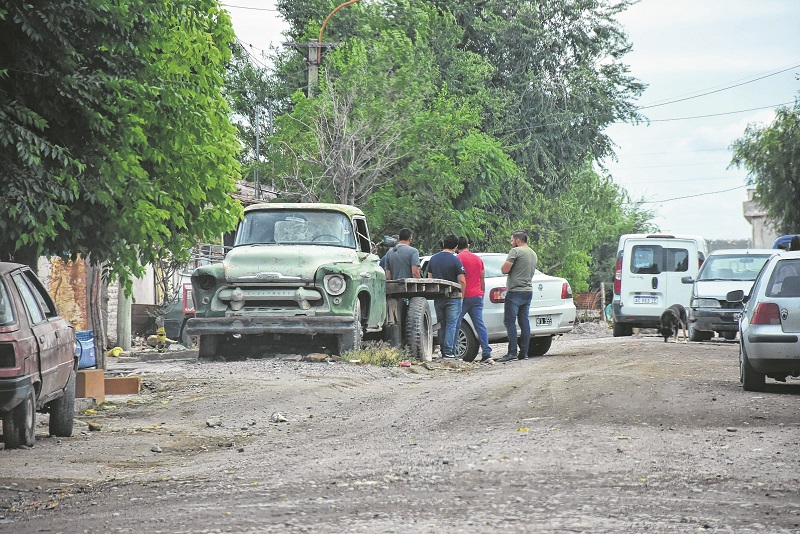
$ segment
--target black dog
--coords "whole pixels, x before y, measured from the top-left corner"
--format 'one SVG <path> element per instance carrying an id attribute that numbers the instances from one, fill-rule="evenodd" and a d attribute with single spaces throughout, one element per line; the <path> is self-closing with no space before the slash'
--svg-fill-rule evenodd
<path id="1" fill-rule="evenodd" d="M 679 304 L 673 304 L 666 309 L 662 314 L 660 318 L 660 323 L 659 334 L 664 337 L 664 341 L 667 342 L 668 338 L 673 336 L 676 343 L 678 340 L 679 329 L 683 331 L 684 342 L 687 342 L 687 313 L 685 307 Z"/>

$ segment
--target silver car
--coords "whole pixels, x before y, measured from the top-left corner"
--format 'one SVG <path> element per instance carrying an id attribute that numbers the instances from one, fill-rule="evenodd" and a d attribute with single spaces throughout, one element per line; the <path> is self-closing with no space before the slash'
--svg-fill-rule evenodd
<path id="1" fill-rule="evenodd" d="M 533 279 L 533 296 L 529 313 L 531 333 L 531 339 L 528 352 L 528 356 L 542 356 L 549 350 L 554 336 L 572 331 L 576 316 L 576 311 L 571 288 L 566 279 L 548 275 L 536 270 Z M 485 285 L 483 315 L 490 343 L 507 342 L 507 335 L 504 323 L 504 306 L 507 276 L 501 272 L 501 268 L 507 257 L 507 253 L 475 253 L 484 261 L 485 277 Z M 455 357 L 469 361 L 473 361 L 481 348 L 470 316 L 465 316 L 459 331 L 455 349 Z M 423 257 L 422 262 L 422 272 L 426 272 L 428 257 Z M 429 301 L 433 321 L 436 322 L 433 301 Z M 438 329 L 434 329 L 435 336 Z"/>
<path id="2" fill-rule="evenodd" d="M 740 290 L 728 293 L 727 301 L 745 301 L 745 307 L 739 322 L 740 343 L 740 378 L 745 391 L 764 391 L 766 376 L 784 383 L 788 376 L 800 377 L 800 252 L 780 252 L 768 260 L 755 282 L 749 296 Z"/>

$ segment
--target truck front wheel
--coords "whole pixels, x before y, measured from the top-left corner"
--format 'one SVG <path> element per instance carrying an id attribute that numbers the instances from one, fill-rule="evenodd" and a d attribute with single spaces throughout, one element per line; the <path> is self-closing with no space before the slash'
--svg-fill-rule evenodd
<path id="1" fill-rule="evenodd" d="M 354 310 L 354 325 L 347 333 L 339 335 L 339 355 L 341 355 L 345 352 L 361 349 L 362 336 L 361 317 L 361 312 L 360 301 L 356 299 Z"/>

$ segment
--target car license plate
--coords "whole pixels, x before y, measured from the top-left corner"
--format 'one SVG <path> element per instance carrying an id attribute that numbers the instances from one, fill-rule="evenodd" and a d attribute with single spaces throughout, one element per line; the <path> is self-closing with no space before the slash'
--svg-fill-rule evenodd
<path id="1" fill-rule="evenodd" d="M 537 327 L 542 326 L 552 326 L 552 317 L 550 316 L 538 316 L 534 319 L 536 319 L 536 325 Z"/>
<path id="2" fill-rule="evenodd" d="M 651 296 L 635 295 L 633 302 L 635 304 L 639 304 L 658 305 L 658 296 Z"/>

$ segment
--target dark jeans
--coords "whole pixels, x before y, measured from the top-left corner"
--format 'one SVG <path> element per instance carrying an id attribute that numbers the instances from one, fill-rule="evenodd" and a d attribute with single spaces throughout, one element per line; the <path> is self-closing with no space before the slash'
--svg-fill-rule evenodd
<path id="1" fill-rule="evenodd" d="M 504 307 L 504 323 L 507 331 L 508 341 L 508 354 L 516 356 L 527 357 L 530 340 L 530 329 L 529 310 L 532 298 L 532 292 L 515 291 L 506 293 Z M 519 348 L 517 345 L 517 323 L 519 323 L 520 330 L 519 341 Z"/>
<path id="2" fill-rule="evenodd" d="M 436 312 L 437 320 L 440 325 L 438 338 L 442 356 L 452 356 L 455 354 L 455 342 L 460 318 L 462 298 L 441 298 L 434 300 L 434 307 Z"/>
<path id="3" fill-rule="evenodd" d="M 464 317 L 468 314 L 472 320 L 482 351 L 482 356 L 487 356 L 491 354 L 492 350 L 488 342 L 488 333 L 483 318 L 483 296 L 477 296 L 463 299 L 461 312 L 458 324 L 460 325 Z"/>

